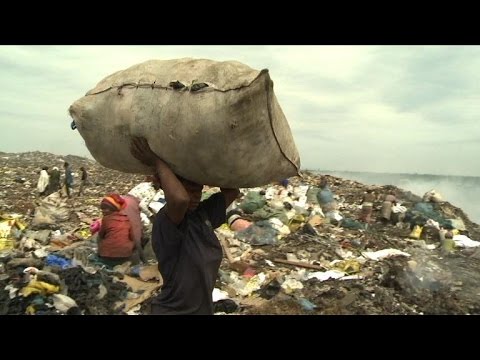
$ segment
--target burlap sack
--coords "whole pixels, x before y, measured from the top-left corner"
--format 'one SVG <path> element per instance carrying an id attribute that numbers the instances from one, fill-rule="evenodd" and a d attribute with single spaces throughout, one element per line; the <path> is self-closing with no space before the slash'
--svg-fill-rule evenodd
<path id="1" fill-rule="evenodd" d="M 147 139 L 153 151 L 171 166 L 173 171 L 183 177 L 201 184 L 224 187 L 253 187 L 297 175 L 300 165 L 300 159 L 288 124 L 273 91 L 273 83 L 267 70 L 258 71 L 236 61 L 217 62 L 212 60 L 184 58 L 173 60 L 150 60 L 115 73 L 102 80 L 97 86 L 70 106 L 69 111 L 92 156 L 104 166 L 125 172 L 151 174 L 153 169 L 145 167 L 130 154 L 129 145 L 132 136 L 141 136 Z"/>

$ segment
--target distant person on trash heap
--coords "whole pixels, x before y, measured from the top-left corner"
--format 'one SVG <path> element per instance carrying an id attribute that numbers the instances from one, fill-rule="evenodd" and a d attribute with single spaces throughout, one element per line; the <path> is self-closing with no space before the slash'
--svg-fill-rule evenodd
<path id="1" fill-rule="evenodd" d="M 382 204 L 381 211 L 381 218 L 380 216 L 381 221 L 385 224 L 391 222 L 392 209 L 393 205 L 396 205 L 396 198 L 394 190 L 390 190 L 387 195 L 386 195 Z"/>
<path id="2" fill-rule="evenodd" d="M 48 189 L 48 193 L 51 194 L 60 190 L 61 189 L 60 180 L 61 175 L 58 167 L 55 166 L 50 173 L 50 179 Z"/>
<path id="3" fill-rule="evenodd" d="M 368 224 L 372 223 L 371 222 L 371 216 L 373 208 L 373 204 L 376 198 L 374 193 L 372 189 L 367 189 L 362 199 L 362 204 L 361 202 L 362 207 L 361 212 L 359 219 L 359 220 Z"/>
<path id="4" fill-rule="evenodd" d="M 74 180 L 73 179 L 73 175 L 72 171 L 68 162 L 65 162 L 64 164 L 65 174 L 64 183 L 67 196 L 69 198 L 71 197 L 70 192 L 73 187 Z"/>
<path id="5" fill-rule="evenodd" d="M 82 174 L 81 177 L 80 187 L 79 189 L 78 196 L 81 196 L 83 193 L 85 188 L 88 184 L 88 173 L 84 166 L 80 167 L 80 170 Z"/>
<path id="6" fill-rule="evenodd" d="M 326 214 L 331 211 L 337 210 L 337 204 L 334 198 L 334 194 L 330 189 L 328 185 L 328 180 L 324 177 L 322 177 L 319 183 L 319 187 L 320 189 L 317 193 L 317 199 L 320 206 L 324 214 Z"/>
<path id="7" fill-rule="evenodd" d="M 46 195 L 47 190 L 49 183 L 49 175 L 47 171 L 48 167 L 44 166 L 40 172 L 40 175 L 37 184 L 37 192 L 38 190 L 40 196 Z"/>
<path id="8" fill-rule="evenodd" d="M 226 209 L 236 198 L 239 194 L 239 190 L 221 188 L 221 192 L 214 194 L 200 203 L 203 186 L 175 175 L 169 165 L 153 153 L 145 138 L 133 138 L 131 145 L 131 154 L 144 164 L 151 167 L 160 179 L 160 184 L 165 193 L 166 205 L 156 214 L 153 226 L 152 243 L 158 262 L 158 266 L 164 282 L 161 292 L 152 302 L 151 309 L 152 314 L 178 314 L 213 315 L 213 303 L 212 294 L 223 254 L 221 245 L 213 230 L 226 222 Z"/>
<path id="9" fill-rule="evenodd" d="M 116 266 L 128 261 L 135 262 L 133 257 L 136 247 L 134 231 L 128 216 L 124 210 L 127 205 L 125 200 L 119 194 L 110 194 L 102 200 L 100 206 L 103 216 L 101 223 L 101 227 L 98 236 L 98 254 L 99 258 L 102 262 L 110 267 Z"/>

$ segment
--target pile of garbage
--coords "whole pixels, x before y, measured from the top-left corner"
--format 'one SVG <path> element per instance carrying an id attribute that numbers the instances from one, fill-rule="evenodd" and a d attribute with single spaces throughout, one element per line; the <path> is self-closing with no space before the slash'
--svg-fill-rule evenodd
<path id="1" fill-rule="evenodd" d="M 122 173 L 104 168 L 92 160 L 70 155 L 65 157 L 39 152 L 16 154 L 0 153 L 0 314 L 126 314 L 134 312 L 142 302 L 161 286 L 160 277 L 156 264 L 145 264 L 141 269 L 133 267 L 128 263 L 110 270 L 96 261 L 96 238 L 91 234 L 90 225 L 102 215 L 98 205 L 107 192 L 126 193 L 137 184 L 143 180 L 142 176 Z M 36 187 L 40 169 L 44 166 L 62 168 L 65 160 L 72 165 L 75 181 L 73 196 L 69 200 L 58 191 L 46 197 L 39 197 Z M 90 180 L 82 196 L 77 196 L 81 174 L 79 170 L 82 166 L 88 169 Z"/>
<path id="2" fill-rule="evenodd" d="M 228 210 L 228 222 L 216 230 L 225 253 L 213 295 L 216 314 L 479 314 L 480 308 L 478 284 L 480 280 L 480 226 L 470 221 L 463 211 L 443 199 L 439 193 L 431 192 L 421 197 L 393 186 L 369 186 L 350 180 L 304 171 L 301 177 L 290 178 L 288 184 L 273 184 L 253 189 L 241 189 L 242 195 Z M 133 267 L 128 263 L 110 270 L 95 263 L 96 241 L 88 226 L 101 216 L 98 204 L 107 192 L 126 193 L 143 180 L 142 176 L 122 173 L 105 168 L 93 161 L 84 158 L 35 152 L 19 154 L 0 154 L 0 314 L 148 314 L 148 303 L 161 289 L 162 282 L 152 253 L 148 264 Z M 74 187 L 74 196 L 69 200 L 53 194 L 46 198 L 39 198 L 35 186 L 41 166 L 62 166 L 63 161 L 69 161 L 75 174 L 82 165 L 88 169 L 91 180 L 82 196 L 75 196 L 79 186 Z M 360 220 L 362 198 L 368 189 L 376 195 L 370 224 Z M 400 214 L 394 222 L 382 220 L 383 196 L 393 192 L 397 200 L 393 213 Z M 326 179 L 329 185 L 328 204 L 323 203 L 319 188 L 320 179 Z M 208 197 L 220 189 L 205 187 L 203 198 Z"/>

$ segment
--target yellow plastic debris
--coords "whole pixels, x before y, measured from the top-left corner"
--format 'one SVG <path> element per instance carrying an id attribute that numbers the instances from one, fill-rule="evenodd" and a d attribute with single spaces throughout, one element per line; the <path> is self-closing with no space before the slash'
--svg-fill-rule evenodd
<path id="1" fill-rule="evenodd" d="M 25 229 L 25 225 L 18 221 L 17 219 L 4 216 L 2 216 L 2 220 L 0 222 L 0 250 L 13 249 L 15 245 L 15 240 L 12 233 L 12 228 L 15 227 L 20 230 Z"/>
<path id="2" fill-rule="evenodd" d="M 288 226 L 291 232 L 294 232 L 298 230 L 305 221 L 305 219 L 303 215 L 295 215 L 289 222 Z"/>
<path id="3" fill-rule="evenodd" d="M 418 225 L 415 225 L 412 231 L 409 236 L 409 237 L 413 239 L 417 239 L 417 241 L 420 237 L 423 229 L 424 228 Z"/>
<path id="4" fill-rule="evenodd" d="M 230 230 L 230 228 L 227 223 L 222 224 L 219 228 L 225 230 Z"/>
<path id="5" fill-rule="evenodd" d="M 0 239 L 0 251 L 2 250 L 13 249 L 15 244 L 15 241 L 13 240 L 4 239 Z"/>
<path id="6" fill-rule="evenodd" d="M 352 259 L 350 260 L 343 260 L 336 263 L 333 267 L 338 270 L 346 273 L 350 275 L 351 274 L 359 273 L 361 264 L 357 261 Z"/>
<path id="7" fill-rule="evenodd" d="M 18 228 L 18 229 L 22 231 L 26 229 L 27 226 L 22 222 L 20 220 L 16 219 L 16 225 Z"/>
<path id="8" fill-rule="evenodd" d="M 78 232 L 79 236 L 83 238 L 83 239 L 87 239 L 92 235 L 89 229 L 83 229 Z"/>
<path id="9" fill-rule="evenodd" d="M 48 283 L 35 280 L 31 280 L 28 285 L 20 290 L 20 294 L 26 297 L 34 293 L 38 293 L 42 295 L 50 295 L 48 294 L 58 293 L 60 289 L 59 286 L 53 285 Z"/>

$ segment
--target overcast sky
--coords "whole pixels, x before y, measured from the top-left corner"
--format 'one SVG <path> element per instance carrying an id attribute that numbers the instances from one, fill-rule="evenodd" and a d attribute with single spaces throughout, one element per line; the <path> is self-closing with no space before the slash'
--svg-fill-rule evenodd
<path id="1" fill-rule="evenodd" d="M 274 90 L 290 125 L 301 159 L 303 169 L 313 169 L 464 175 L 480 176 L 480 121 L 480 46 L 99 46 L 38 46 L 0 46 L 0 117 L 1 133 L 0 152 L 18 152 L 40 150 L 62 155 L 72 154 L 85 156 L 89 154 L 79 133 L 70 129 L 71 119 L 67 111 L 68 107 L 109 74 L 150 59 L 169 59 L 187 57 L 240 61 L 256 69 L 268 68 L 274 84 Z"/>

